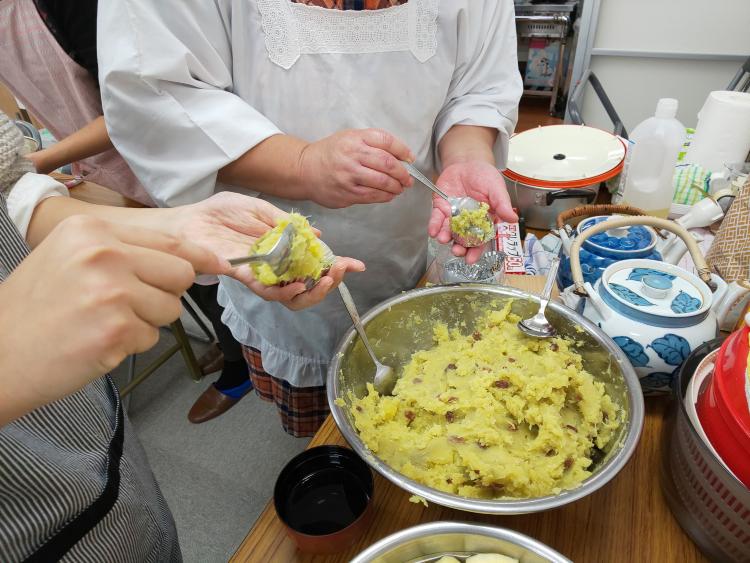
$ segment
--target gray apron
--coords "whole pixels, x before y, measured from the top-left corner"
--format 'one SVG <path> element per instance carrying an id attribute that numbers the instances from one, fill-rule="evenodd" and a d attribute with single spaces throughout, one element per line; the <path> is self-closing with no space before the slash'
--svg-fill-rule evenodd
<path id="1" fill-rule="evenodd" d="M 455 68 L 441 56 L 431 56 L 440 50 L 433 25 L 438 3 L 431 0 L 412 0 L 401 7 L 388 9 L 391 26 L 401 26 L 403 36 L 391 35 L 392 45 L 368 45 L 360 35 L 331 37 L 326 18 L 374 18 L 371 23 L 377 26 L 380 9 L 351 16 L 337 10 L 325 10 L 281 0 L 264 0 L 233 18 L 256 18 L 259 34 L 276 27 L 290 39 L 280 46 L 266 37 L 265 50 L 250 58 L 253 68 L 234 68 L 234 91 L 278 126 L 283 132 L 314 141 L 343 129 L 377 127 L 390 131 L 407 143 L 417 157 L 417 164 L 428 173 L 435 169 L 432 135 L 435 122 L 444 105 Z M 364 260 L 368 271 L 348 276 L 347 283 L 362 313 L 392 295 L 413 288 L 425 271 L 431 196 L 427 189 L 417 184 L 388 204 L 359 205 L 333 211 L 308 201 L 293 201 L 259 195 L 286 211 L 295 210 L 309 217 L 335 254 Z M 223 319 L 238 340 L 261 351 L 265 370 L 296 387 L 323 386 L 328 362 L 336 344 L 351 323 L 336 291 L 318 306 L 299 312 L 290 312 L 280 304 L 264 302 L 235 280 L 222 278 L 218 301 L 226 308 Z M 376 76 L 388 69 L 404 75 L 402 91 L 379 91 Z M 232 38 L 235 49 L 257 49 L 264 42 Z M 316 37 L 326 37 L 330 44 L 311 47 L 304 42 Z M 404 97 L 414 97 L 422 102 L 407 109 L 398 101 Z"/>

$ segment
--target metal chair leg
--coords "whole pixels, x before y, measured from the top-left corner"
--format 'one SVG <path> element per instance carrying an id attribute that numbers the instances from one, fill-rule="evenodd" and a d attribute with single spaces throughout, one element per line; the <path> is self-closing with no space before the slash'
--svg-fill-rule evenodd
<path id="1" fill-rule="evenodd" d="M 216 340 L 215 336 L 203 321 L 198 313 L 195 309 L 190 301 L 186 296 L 182 296 L 181 301 L 185 309 L 206 336 L 205 342 L 212 343 Z"/>
<path id="2" fill-rule="evenodd" d="M 175 354 L 179 351 L 182 355 L 189 373 L 191 379 L 196 382 L 202 379 L 203 375 L 189 341 L 188 337 L 180 320 L 179 319 L 170 325 L 171 330 L 175 338 L 176 343 L 160 355 L 145 368 L 142 372 L 135 376 L 135 356 L 131 356 L 129 360 L 128 377 L 128 383 L 119 391 L 126 410 L 128 405 L 125 401 L 129 399 L 129 394 L 139 385 L 170 359 Z"/>
<path id="3" fill-rule="evenodd" d="M 164 364 L 176 353 L 182 349 L 182 345 L 178 342 L 164 352 L 150 364 L 130 382 L 120 390 L 121 397 L 126 397 L 133 389 L 139 385 L 160 367 Z"/>
<path id="4" fill-rule="evenodd" d="M 202 371 L 198 363 L 183 326 L 179 319 L 171 325 L 174 336 L 178 343 L 190 376 L 193 381 L 200 381 L 203 377 Z"/>
<path id="5" fill-rule="evenodd" d="M 128 357 L 128 368 L 127 383 L 124 389 L 128 389 L 131 385 L 135 377 L 136 361 L 137 356 L 133 354 Z M 127 393 L 121 394 L 123 408 L 126 413 L 129 411 L 130 397 L 129 392 Z"/>

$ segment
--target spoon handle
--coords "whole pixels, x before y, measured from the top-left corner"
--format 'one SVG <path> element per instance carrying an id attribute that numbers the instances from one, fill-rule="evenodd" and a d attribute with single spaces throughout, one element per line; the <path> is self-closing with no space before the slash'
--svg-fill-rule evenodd
<path id="1" fill-rule="evenodd" d="M 450 197 L 441 190 L 423 174 L 410 163 L 403 161 L 401 162 L 407 170 L 411 176 L 420 182 L 439 196 L 447 201 L 450 201 Z"/>
<path id="2" fill-rule="evenodd" d="M 559 256 L 555 256 L 551 262 L 543 290 L 540 296 L 541 302 L 540 311 L 544 310 L 551 297 L 552 289 L 556 279 L 556 277 L 560 262 Z"/>
<path id="3" fill-rule="evenodd" d="M 256 262 L 261 262 L 266 261 L 269 255 L 268 253 L 264 254 L 260 254 L 252 255 L 230 259 L 228 261 L 231 266 L 237 266 L 249 263 Z"/>
<path id="4" fill-rule="evenodd" d="M 379 365 L 380 363 L 371 347 L 352 297 L 346 285 L 342 282 L 338 286 L 341 297 L 352 319 L 354 326 L 360 337 L 365 347 L 375 364 Z"/>

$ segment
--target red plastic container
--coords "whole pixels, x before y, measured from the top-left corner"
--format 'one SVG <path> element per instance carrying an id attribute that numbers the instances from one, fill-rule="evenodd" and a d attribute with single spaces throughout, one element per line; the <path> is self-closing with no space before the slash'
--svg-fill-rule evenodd
<path id="1" fill-rule="evenodd" d="M 717 358 L 715 370 L 699 398 L 696 406 L 699 419 L 708 439 L 730 469 L 743 483 L 746 487 L 750 488 L 750 408 L 747 387 L 748 383 L 748 355 L 750 351 L 750 319 L 746 319 L 746 326 L 731 334 L 723 344 Z"/>

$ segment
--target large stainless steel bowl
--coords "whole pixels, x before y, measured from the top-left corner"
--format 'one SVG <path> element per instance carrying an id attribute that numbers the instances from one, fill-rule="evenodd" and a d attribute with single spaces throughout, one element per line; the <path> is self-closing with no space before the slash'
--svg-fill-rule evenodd
<path id="1" fill-rule="evenodd" d="M 518 559 L 522 563 L 572 563 L 568 559 L 544 544 L 527 536 L 514 531 L 491 526 L 454 522 L 434 522 L 406 529 L 384 538 L 354 558 L 350 563 L 401 563 L 414 561 L 427 562 L 437 560 L 441 554 L 452 553 L 497 553 Z"/>
<path id="2" fill-rule="evenodd" d="M 366 383 L 374 379 L 374 367 L 353 328 L 344 335 L 335 353 L 329 369 L 327 383 L 329 404 L 336 424 L 351 447 L 377 471 L 399 487 L 440 505 L 473 512 L 493 514 L 515 514 L 535 512 L 557 507 L 575 501 L 601 488 L 623 468 L 635 449 L 643 425 L 644 407 L 640 385 L 631 364 L 618 346 L 595 325 L 572 310 L 553 301 L 547 308 L 547 317 L 561 334 L 579 342 L 578 351 L 583 358 L 584 367 L 605 385 L 609 394 L 624 409 L 625 419 L 618 434 L 605 450 L 606 455 L 596 463 L 592 475 L 576 488 L 551 496 L 523 499 L 498 499 L 492 500 L 469 498 L 440 491 L 419 483 L 402 475 L 372 453 L 360 438 L 350 413 L 350 392 L 359 398 L 366 394 Z M 452 326 L 465 321 L 467 331 L 472 331 L 476 322 L 487 310 L 500 308 L 509 300 L 513 300 L 512 310 L 525 319 L 537 311 L 539 298 L 512 288 L 471 284 L 462 284 L 421 289 L 406 292 L 382 303 L 363 316 L 369 338 L 381 360 L 399 370 L 408 363 L 413 352 L 433 346 L 433 326 L 437 320 Z M 335 402 L 343 398 L 343 408 Z"/>

